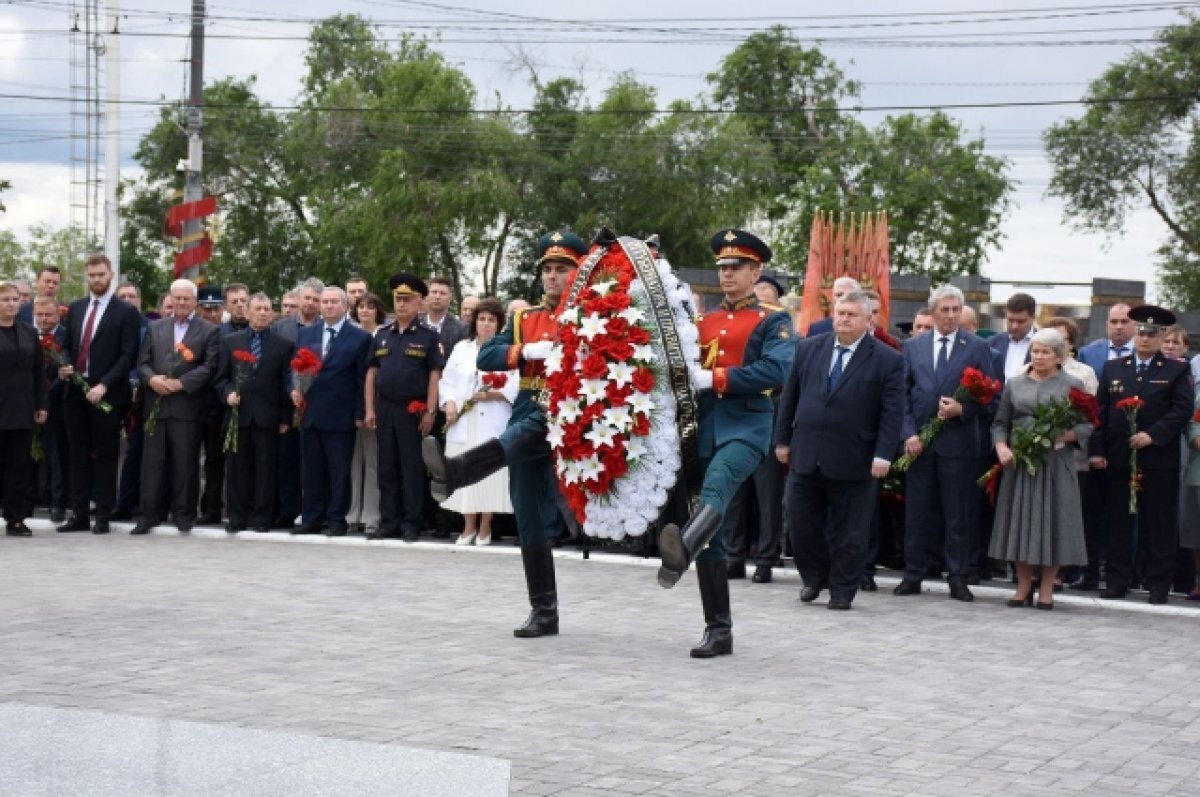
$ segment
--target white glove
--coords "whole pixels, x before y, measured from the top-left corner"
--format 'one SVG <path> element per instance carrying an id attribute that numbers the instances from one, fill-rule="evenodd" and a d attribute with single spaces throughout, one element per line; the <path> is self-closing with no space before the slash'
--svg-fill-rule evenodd
<path id="1" fill-rule="evenodd" d="M 553 341 L 539 341 L 524 344 L 522 348 L 522 355 L 525 360 L 543 360 L 547 358 L 553 349 Z"/>
<path id="2" fill-rule="evenodd" d="M 712 389 L 713 385 L 713 371 L 705 369 L 696 369 L 691 371 L 692 386 L 694 391 L 698 392 Z"/>

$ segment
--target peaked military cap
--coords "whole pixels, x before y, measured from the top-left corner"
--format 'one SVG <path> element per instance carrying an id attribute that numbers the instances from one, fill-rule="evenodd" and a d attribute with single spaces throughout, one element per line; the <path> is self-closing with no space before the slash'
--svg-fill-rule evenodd
<path id="1" fill-rule="evenodd" d="M 756 284 L 764 284 L 772 286 L 780 297 L 786 296 L 786 291 L 781 283 L 774 277 L 764 274 L 757 279 Z"/>
<path id="2" fill-rule="evenodd" d="M 537 246 L 538 264 L 551 260 L 564 260 L 576 265 L 581 258 L 587 254 L 588 246 L 580 237 L 568 230 L 549 232 L 539 240 Z"/>
<path id="3" fill-rule="evenodd" d="M 394 297 L 415 296 L 426 297 L 428 293 L 428 287 L 425 282 L 415 275 L 404 272 L 398 272 L 389 278 L 389 287 Z"/>
<path id="4" fill-rule="evenodd" d="M 222 289 L 218 286 L 211 286 L 207 285 L 199 288 L 197 295 L 198 304 L 202 306 L 214 306 L 223 304 Z"/>
<path id="5" fill-rule="evenodd" d="M 756 236 L 748 232 L 732 228 L 726 228 L 716 233 L 711 239 L 710 246 L 717 259 L 716 266 L 733 265 L 748 262 L 760 265 L 770 262 L 772 255 L 770 247 Z"/>
<path id="6" fill-rule="evenodd" d="M 1163 327 L 1170 326 L 1176 323 L 1176 317 L 1174 313 L 1164 308 L 1152 305 L 1141 305 L 1130 310 L 1128 314 L 1129 318 L 1136 323 L 1139 331 L 1144 330 L 1157 332 Z"/>

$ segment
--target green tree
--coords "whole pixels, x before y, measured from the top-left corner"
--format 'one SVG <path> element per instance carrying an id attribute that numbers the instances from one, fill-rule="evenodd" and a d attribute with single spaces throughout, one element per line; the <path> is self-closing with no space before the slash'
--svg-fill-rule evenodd
<path id="1" fill-rule="evenodd" d="M 11 189 L 11 181 L 4 179 L 0 179 L 0 195 L 6 191 Z M 7 211 L 6 206 L 0 201 L 0 213 Z"/>
<path id="2" fill-rule="evenodd" d="M 1065 200 L 1065 216 L 1077 229 L 1112 234 L 1123 233 L 1130 213 L 1147 207 L 1155 213 L 1168 230 L 1168 239 L 1158 252 L 1163 300 L 1187 308 L 1200 307 L 1200 280 L 1195 275 L 1200 268 L 1200 125 L 1196 124 L 1200 103 L 1200 49 L 1195 46 L 1200 33 L 1200 19 L 1189 17 L 1186 23 L 1168 27 L 1158 34 L 1159 43 L 1151 50 L 1136 52 L 1110 67 L 1089 86 L 1084 99 L 1089 103 L 1083 115 L 1051 127 L 1044 135 L 1045 148 L 1055 168 L 1048 192 Z"/>
<path id="3" fill-rule="evenodd" d="M 9 230 L 2 230 L 0 234 L 0 277 L 6 280 L 29 277 L 26 261 L 25 248 L 15 234 Z"/>
<path id="4" fill-rule="evenodd" d="M 82 296 L 85 290 L 83 262 L 79 252 L 102 251 L 103 247 L 101 240 L 86 237 L 82 230 L 70 227 L 56 228 L 42 223 L 30 227 L 29 239 L 25 246 L 26 272 L 31 275 L 44 266 L 57 266 L 62 273 L 61 296 L 67 298 Z"/>

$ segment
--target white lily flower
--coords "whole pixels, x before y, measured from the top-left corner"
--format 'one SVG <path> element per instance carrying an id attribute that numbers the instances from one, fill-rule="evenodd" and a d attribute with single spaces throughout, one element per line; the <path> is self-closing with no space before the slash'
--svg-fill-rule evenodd
<path id="1" fill-rule="evenodd" d="M 646 318 L 645 314 L 641 310 L 636 307 L 631 305 L 617 314 L 618 317 L 623 318 L 632 326 L 637 324 Z"/>
<path id="2" fill-rule="evenodd" d="M 547 422 L 547 441 L 551 448 L 556 448 L 560 446 L 564 438 L 564 430 L 558 418 Z"/>
<path id="3" fill-rule="evenodd" d="M 581 321 L 579 335 L 585 338 L 589 341 L 593 340 L 596 335 L 606 333 L 607 321 L 595 313 L 591 313 Z"/>
<path id="4" fill-rule="evenodd" d="M 578 461 L 567 461 L 560 474 L 565 484 L 573 484 L 579 482 L 581 478 L 581 463 Z"/>
<path id="5" fill-rule="evenodd" d="M 630 414 L 628 406 L 609 408 L 604 411 L 603 422 L 619 432 L 625 432 L 632 426 L 633 420 Z"/>
<path id="6" fill-rule="evenodd" d="M 623 363 L 608 363 L 608 379 L 615 383 L 619 388 L 631 383 L 635 368 L 629 364 Z"/>
<path id="7" fill-rule="evenodd" d="M 606 296 L 616 284 L 615 280 L 609 280 L 601 282 L 596 282 L 589 287 L 600 297 Z"/>
<path id="8" fill-rule="evenodd" d="M 546 358 L 544 362 L 545 371 L 547 375 L 551 375 L 560 371 L 562 367 L 563 355 L 563 350 L 561 345 L 556 345 L 551 352 Z"/>
<path id="9" fill-rule="evenodd" d="M 579 306 L 571 306 L 560 313 L 557 320 L 561 323 L 566 323 L 574 325 L 579 325 Z"/>
<path id="10" fill-rule="evenodd" d="M 602 422 L 594 422 L 590 431 L 583 435 L 584 439 L 591 441 L 597 448 L 602 447 L 612 447 L 614 438 L 618 430 Z"/>
<path id="11" fill-rule="evenodd" d="M 562 423 L 569 423 L 574 421 L 580 416 L 581 412 L 580 404 L 578 399 L 567 399 L 560 402 L 557 417 Z"/>
<path id="12" fill-rule="evenodd" d="M 643 413 L 648 414 L 655 406 L 648 393 L 634 392 L 627 400 L 627 408 L 632 414 Z"/>
<path id="13" fill-rule="evenodd" d="M 633 359 L 637 361 L 647 363 L 655 361 L 656 356 L 651 345 L 633 344 Z"/>
<path id="14" fill-rule="evenodd" d="M 603 468 L 597 456 L 594 454 L 591 456 L 578 462 L 579 472 L 579 480 L 585 481 L 598 479 L 603 472 Z"/>
<path id="15" fill-rule="evenodd" d="M 633 462 L 639 459 L 648 453 L 648 449 L 642 437 L 632 436 L 626 442 L 626 457 L 629 462 Z"/>
<path id="16" fill-rule="evenodd" d="M 606 398 L 606 388 L 609 382 L 605 379 L 589 379 L 582 381 L 581 397 L 585 400 L 586 404 L 593 404 Z"/>

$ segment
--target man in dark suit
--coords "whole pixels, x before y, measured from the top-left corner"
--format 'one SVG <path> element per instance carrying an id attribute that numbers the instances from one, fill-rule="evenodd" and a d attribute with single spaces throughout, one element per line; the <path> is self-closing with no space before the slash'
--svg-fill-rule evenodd
<path id="1" fill-rule="evenodd" d="M 1178 537 L 1181 435 L 1192 415 L 1193 396 L 1188 365 L 1182 361 L 1164 358 L 1160 352 L 1162 327 L 1176 323 L 1173 312 L 1145 304 L 1127 313 L 1136 326 L 1133 355 L 1105 362 L 1097 396 L 1103 429 L 1089 440 L 1091 467 L 1107 472 L 1106 550 L 1107 554 L 1107 587 L 1100 597 L 1111 599 L 1124 598 L 1134 579 L 1133 527 L 1136 519 L 1138 534 L 1138 551 L 1150 604 L 1165 604 L 1172 581 Z M 1136 512 L 1128 512 L 1131 471 L 1130 455 L 1137 450 L 1140 481 Z M 1144 402 L 1135 419 L 1137 433 L 1133 434 L 1125 411 L 1116 405 L 1122 400 L 1137 397 Z"/>
<path id="2" fill-rule="evenodd" d="M 989 347 L 996 353 L 996 362 L 1002 372 L 996 375 L 1005 381 L 1021 373 L 1029 362 L 1032 337 L 1037 330 L 1035 323 L 1036 311 L 1036 300 L 1030 295 L 1023 293 L 1014 293 L 1006 302 L 1006 331 L 993 336 L 988 342 Z"/>
<path id="3" fill-rule="evenodd" d="M 903 357 L 871 334 L 870 299 L 859 290 L 846 293 L 834 306 L 834 334 L 800 340 L 780 402 L 774 435 L 776 459 L 789 466 L 787 494 L 790 539 L 804 584 L 800 600 L 812 603 L 827 584 L 830 590 L 829 609 L 849 610 L 862 580 L 868 550 L 869 534 L 880 481 L 886 476 L 900 441 L 904 385 Z M 826 518 L 832 514 L 833 538 L 826 534 Z"/>
<path id="4" fill-rule="evenodd" d="M 115 505 L 121 426 L 132 398 L 128 377 L 137 354 L 140 319 L 136 310 L 114 297 L 112 289 L 113 269 L 107 257 L 96 253 L 85 260 L 85 274 L 89 295 L 72 303 L 66 317 L 63 354 L 69 365 L 60 369 L 60 378 L 67 379 L 74 370 L 80 372 L 91 387 L 86 393 L 69 384 L 63 397 L 63 413 L 68 440 L 71 517 L 58 531 L 64 532 L 89 530 L 89 500 L 96 501 L 96 521 L 92 531 L 97 534 L 108 533 L 110 519 Z M 102 400 L 112 406 L 106 413 L 98 408 Z"/>
<path id="5" fill-rule="evenodd" d="M 975 484 L 989 450 L 989 427 L 993 408 L 953 398 L 965 368 L 973 368 L 994 379 L 992 352 L 982 339 L 958 329 L 964 297 L 958 288 L 948 285 L 937 288 L 930 297 L 935 327 L 931 334 L 917 336 L 906 342 L 903 353 L 906 369 L 906 403 L 902 433 L 906 455 L 915 459 L 907 473 L 905 571 L 903 579 L 893 592 L 898 595 L 919 594 L 926 570 L 928 535 L 936 533 L 939 509 L 945 536 L 944 548 L 951 598 L 966 602 L 975 599 L 967 586 L 971 568 L 972 540 L 978 529 L 980 490 Z M 919 439 L 920 429 L 935 416 L 946 423 L 926 450 Z"/>
<path id="6" fill-rule="evenodd" d="M 203 457 L 203 490 L 200 494 L 200 515 L 197 522 L 203 525 L 217 525 L 221 523 L 224 508 L 225 456 L 223 449 L 224 421 L 227 407 L 213 388 L 207 391 L 207 401 L 201 429 L 201 445 Z M 218 327 L 218 341 L 235 330 L 225 327 L 223 291 L 219 286 L 206 285 L 198 289 L 198 304 L 200 317 Z M 214 362 L 213 373 L 214 378 L 219 364 Z"/>
<path id="7" fill-rule="evenodd" d="M 48 362 L 45 366 L 48 389 L 48 415 L 42 431 L 42 438 L 44 457 L 38 472 L 44 472 L 47 503 L 52 523 L 63 523 L 68 494 L 67 468 L 67 438 L 63 410 L 63 401 L 66 385 L 58 376 L 58 367 Z M 53 297 L 38 296 L 33 299 L 33 319 L 39 338 L 51 337 L 60 346 L 65 342 L 65 328 L 62 324 L 58 303 Z M 33 505 L 37 505 L 39 485 L 35 483 L 32 493 Z"/>
<path id="8" fill-rule="evenodd" d="M 292 420 L 289 394 L 291 389 L 290 368 L 294 344 L 269 329 L 273 313 L 270 297 L 260 293 L 250 298 L 248 308 L 249 327 L 222 338 L 220 346 L 220 363 L 215 383 L 216 393 L 227 407 L 238 407 L 237 425 L 238 447 L 227 454 L 227 474 L 226 491 L 228 518 L 226 530 L 233 534 L 250 527 L 262 533 L 269 530 L 275 504 L 279 438 L 286 433 Z M 238 361 L 234 352 L 248 352 L 256 359 L 252 365 Z"/>
<path id="9" fill-rule="evenodd" d="M 159 522 L 158 507 L 169 458 L 171 485 L 170 509 L 179 531 L 190 531 L 195 522 L 199 459 L 202 425 L 218 357 L 218 327 L 206 321 L 196 313 L 198 287 L 190 280 L 180 279 L 172 283 L 170 292 L 173 302 L 173 315 L 152 322 L 147 330 L 138 358 L 138 373 L 146 390 L 142 476 L 142 517 L 131 534 L 147 534 Z M 153 429 L 145 427 L 157 406 L 157 417 Z"/>
<path id="10" fill-rule="evenodd" d="M 124 460 L 121 466 L 116 504 L 113 516 L 113 520 L 127 520 L 132 518 L 140 502 L 140 476 L 143 442 L 143 432 L 141 422 L 144 395 L 137 372 L 136 359 L 129 376 L 132 394 L 132 403 L 126 417 L 125 429 L 127 442 Z M 139 350 L 150 320 L 141 314 L 141 297 L 140 288 L 132 282 L 124 281 L 117 287 L 116 296 L 138 311 L 140 323 L 138 345 Z"/>
<path id="11" fill-rule="evenodd" d="M 47 297 L 54 301 L 56 308 L 60 307 L 58 297 L 62 278 L 60 268 L 51 265 L 41 267 L 38 272 L 28 301 L 23 300 L 16 320 L 33 326 L 37 326 L 33 318 L 34 300 L 40 297 Z"/>
<path id="12" fill-rule="evenodd" d="M 363 389 L 371 335 L 349 322 L 347 296 L 340 287 L 326 287 L 320 297 L 321 322 L 300 330 L 296 349 L 308 348 L 321 358 L 322 365 L 306 395 L 294 388 L 291 395 L 294 405 L 305 407 L 301 426 L 302 468 L 302 524 L 293 534 L 316 534 L 325 531 L 331 536 L 344 536 L 347 531 L 346 515 L 351 504 L 350 471 L 356 430 L 362 423 L 364 416 Z"/>
<path id="13" fill-rule="evenodd" d="M 420 321 L 438 332 L 444 356 L 448 358 L 456 344 L 466 337 L 468 329 L 464 323 L 448 311 L 452 297 L 452 285 L 446 277 L 434 276 L 426 280 L 429 294 L 426 298 L 426 312 L 419 317 Z"/>
<path id="14" fill-rule="evenodd" d="M 850 276 L 843 276 L 835 279 L 832 288 L 832 299 L 834 303 L 840 298 L 851 291 L 862 290 L 859 282 Z M 834 325 L 833 317 L 825 317 L 812 323 L 806 333 L 807 338 L 832 332 Z"/>

